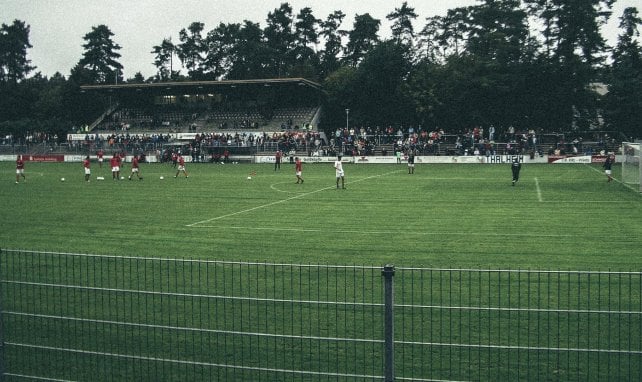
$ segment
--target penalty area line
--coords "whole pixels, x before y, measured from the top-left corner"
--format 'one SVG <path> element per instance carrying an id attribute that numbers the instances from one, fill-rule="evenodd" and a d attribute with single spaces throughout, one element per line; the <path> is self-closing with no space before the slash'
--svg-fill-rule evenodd
<path id="1" fill-rule="evenodd" d="M 320 192 L 332 189 L 336 186 L 331 186 L 300 194 L 290 197 L 272 202 L 250 208 L 215 217 L 186 225 L 186 227 L 193 227 L 211 222 L 246 213 L 260 209 L 269 207 L 283 203 L 306 196 Z M 391 172 L 371 176 L 349 182 L 346 182 L 347 185 L 356 183 L 375 178 L 385 176 L 395 173 L 403 171 L 404 170 L 396 170 Z"/>
<path id="2" fill-rule="evenodd" d="M 640 191 L 637 189 L 613 177 L 613 181 L 617 182 L 633 191 L 638 192 Z M 599 170 L 587 164 L 585 164 L 585 166 L 594 171 L 601 174 L 603 173 Z M 642 195 L 642 193 L 639 194 Z"/>
<path id="3" fill-rule="evenodd" d="M 196 228 L 211 228 L 224 229 L 238 231 L 260 231 L 283 232 L 312 233 L 341 234 L 372 235 L 396 235 L 419 236 L 469 236 L 492 237 L 518 237 L 541 238 L 560 238 L 577 237 L 577 235 L 571 234 L 550 234 L 528 233 L 513 233 L 483 232 L 471 232 L 417 231 L 376 230 L 344 230 L 346 229 L 337 230 L 317 228 L 304 228 L 298 227 L 294 228 L 282 227 L 259 227 L 237 226 L 228 226 L 200 225 Z"/>
<path id="4" fill-rule="evenodd" d="M 535 182 L 536 188 L 538 200 L 540 203 L 543 202 L 542 194 L 538 179 L 537 177 L 534 178 Z"/>

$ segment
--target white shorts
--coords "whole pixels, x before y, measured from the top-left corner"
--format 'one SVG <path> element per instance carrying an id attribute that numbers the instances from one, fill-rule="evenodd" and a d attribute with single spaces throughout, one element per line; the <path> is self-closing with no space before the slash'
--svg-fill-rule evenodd
<path id="1" fill-rule="evenodd" d="M 340 170 L 342 171 L 337 170 L 336 172 L 336 176 L 337 178 L 344 177 L 344 171 Z"/>
<path id="2" fill-rule="evenodd" d="M 185 171 L 185 166 L 180 166 L 179 164 L 178 169 L 178 171 Z"/>
<path id="3" fill-rule="evenodd" d="M 113 167 L 112 168 L 112 172 L 118 172 L 120 171 L 120 167 L 119 166 L 115 166 Z"/>
<path id="4" fill-rule="evenodd" d="M 300 171 L 296 171 L 295 174 L 297 176 L 301 176 L 302 172 Z"/>
<path id="5" fill-rule="evenodd" d="M 98 162 L 102 162 L 101 163 L 103 162 L 103 158 L 98 158 Z"/>
<path id="6" fill-rule="evenodd" d="M 90 168 L 84 168 L 84 171 L 85 175 L 90 175 L 91 173 L 91 172 Z"/>
<path id="7" fill-rule="evenodd" d="M 139 172 L 139 168 L 132 168 L 131 171 L 133 173 L 137 173 Z"/>
<path id="8" fill-rule="evenodd" d="M 415 164 L 413 163 L 408 163 L 408 167 L 415 167 Z"/>
<path id="9" fill-rule="evenodd" d="M 612 174 L 612 170 L 605 170 L 605 174 L 607 175 L 611 175 Z"/>
<path id="10" fill-rule="evenodd" d="M 24 173 L 24 169 L 16 169 L 16 174 L 19 175 L 23 175 Z"/>

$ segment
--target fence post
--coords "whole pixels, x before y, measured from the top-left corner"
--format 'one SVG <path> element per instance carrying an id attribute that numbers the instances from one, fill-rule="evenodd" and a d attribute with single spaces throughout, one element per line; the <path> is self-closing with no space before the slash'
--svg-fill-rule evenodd
<path id="1" fill-rule="evenodd" d="M 395 271 L 394 265 L 386 264 L 383 269 L 382 274 L 384 278 L 384 351 L 384 376 L 386 382 L 390 382 L 394 381 L 394 317 L 393 313 L 394 297 L 394 288 L 393 279 Z"/>

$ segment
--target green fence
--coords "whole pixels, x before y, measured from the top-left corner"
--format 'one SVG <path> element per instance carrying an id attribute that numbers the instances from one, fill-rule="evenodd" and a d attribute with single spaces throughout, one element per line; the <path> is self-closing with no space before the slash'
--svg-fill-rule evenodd
<path id="1" fill-rule="evenodd" d="M 0 380 L 122 381 L 343 381 L 582 380 L 640 380 L 642 373 L 642 272 L 596 272 L 440 269 L 376 267 L 275 264 L 106 256 L 6 250 L 0 251 L 1 325 Z"/>

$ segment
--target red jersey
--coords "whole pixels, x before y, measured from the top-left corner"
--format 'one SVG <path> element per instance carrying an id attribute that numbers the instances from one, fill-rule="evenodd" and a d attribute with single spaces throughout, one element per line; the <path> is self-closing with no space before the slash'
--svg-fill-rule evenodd
<path id="1" fill-rule="evenodd" d="M 104 154 L 105 153 L 101 150 L 100 149 L 97 153 L 97 155 L 98 159 L 102 159 Z"/>
<path id="2" fill-rule="evenodd" d="M 137 157 L 133 157 L 132 162 L 132 168 L 139 168 L 139 164 L 138 159 Z"/>
<path id="3" fill-rule="evenodd" d="M 297 160 L 295 163 L 295 171 L 297 172 L 301 172 L 302 170 L 302 164 L 301 160 Z"/>
<path id="4" fill-rule="evenodd" d="M 178 163 L 180 166 L 184 166 L 185 162 L 183 157 L 181 155 L 178 159 Z"/>
<path id="5" fill-rule="evenodd" d="M 277 151 L 275 155 L 275 158 L 277 163 L 280 162 L 282 155 L 281 151 Z"/>
<path id="6" fill-rule="evenodd" d="M 111 167 L 118 167 L 119 165 L 119 158 L 117 157 L 113 157 L 110 159 L 110 163 Z"/>
<path id="7" fill-rule="evenodd" d="M 17 159 L 16 162 L 16 169 L 21 170 L 25 169 L 24 168 L 24 161 L 21 159 Z"/>
<path id="8" fill-rule="evenodd" d="M 85 159 L 83 162 L 84 169 L 85 168 L 90 168 L 90 161 L 89 159 Z"/>

